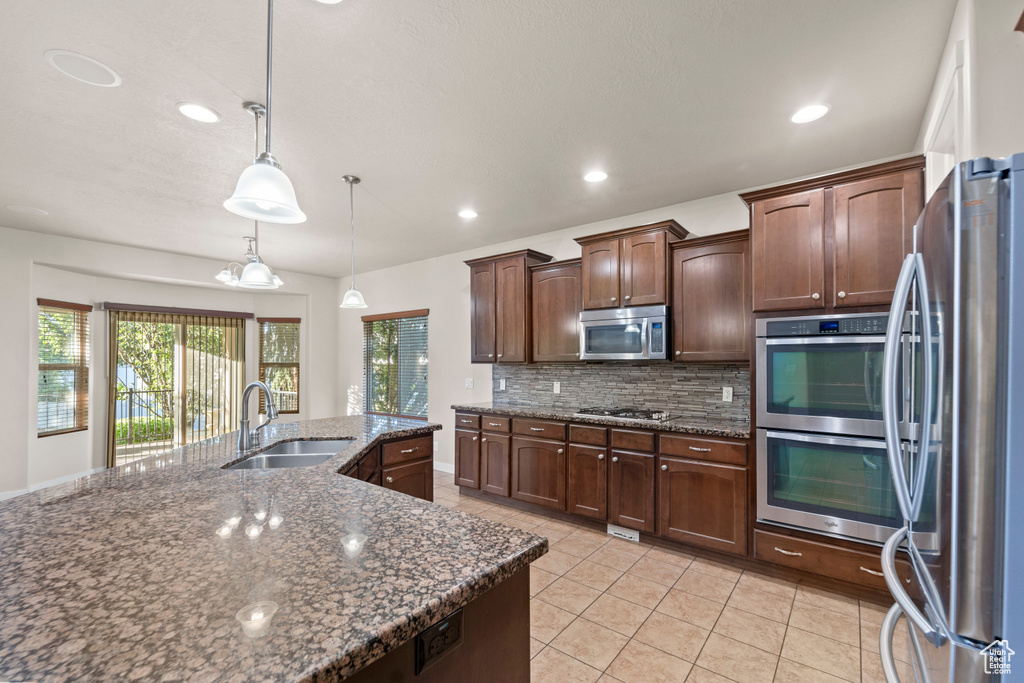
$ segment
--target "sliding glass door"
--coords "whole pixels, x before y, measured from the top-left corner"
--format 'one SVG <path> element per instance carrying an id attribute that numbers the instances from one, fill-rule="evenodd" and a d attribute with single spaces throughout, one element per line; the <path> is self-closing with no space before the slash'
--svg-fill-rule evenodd
<path id="1" fill-rule="evenodd" d="M 240 410 L 240 397 L 244 382 L 244 318 L 234 318 L 111 310 L 110 317 L 108 432 L 108 466 L 114 466 L 233 430 L 237 427 Z"/>

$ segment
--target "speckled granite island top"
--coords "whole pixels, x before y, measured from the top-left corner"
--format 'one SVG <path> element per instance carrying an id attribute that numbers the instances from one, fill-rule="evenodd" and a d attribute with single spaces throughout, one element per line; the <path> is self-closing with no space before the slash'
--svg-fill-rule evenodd
<path id="1" fill-rule="evenodd" d="M 0 680 L 134 680 L 187 681 L 322 680 L 345 677 L 384 655 L 429 625 L 487 591 L 547 551 L 547 539 L 337 474 L 382 439 L 430 433 L 440 427 L 412 420 L 360 416 L 278 424 L 265 430 L 263 449 L 281 441 L 352 437 L 351 445 L 323 465 L 303 468 L 228 471 L 221 466 L 236 459 L 231 434 L 0 503 Z M 235 614 L 260 600 L 279 605 L 264 636 L 247 638 Z M 349 533 L 367 536 L 361 551 L 347 554 L 340 540 Z M 263 532 L 250 539 L 244 529 L 265 511 Z M 233 531 L 224 521 L 241 518 Z"/>
<path id="2" fill-rule="evenodd" d="M 749 423 L 711 417 L 683 416 L 663 421 L 633 420 L 624 420 L 611 417 L 589 415 L 583 416 L 577 415 L 574 409 L 552 406 L 485 403 L 457 404 L 451 406 L 454 410 L 507 416 L 557 420 L 581 424 L 590 424 L 703 435 L 745 439 L 750 437 Z"/>

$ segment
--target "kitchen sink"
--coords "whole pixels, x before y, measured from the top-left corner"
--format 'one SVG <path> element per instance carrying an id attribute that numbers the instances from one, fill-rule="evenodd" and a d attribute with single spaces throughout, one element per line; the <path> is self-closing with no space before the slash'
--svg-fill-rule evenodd
<path id="1" fill-rule="evenodd" d="M 234 470 L 249 469 L 265 469 L 315 466 L 327 461 L 350 444 L 352 439 L 341 439 L 337 440 L 305 441 L 294 441 L 282 443 L 226 468 Z"/>

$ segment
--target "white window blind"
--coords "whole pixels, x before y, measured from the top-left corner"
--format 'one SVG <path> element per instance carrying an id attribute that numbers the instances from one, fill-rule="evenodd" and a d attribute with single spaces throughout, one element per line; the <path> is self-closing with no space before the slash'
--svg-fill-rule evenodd
<path id="1" fill-rule="evenodd" d="M 92 306 L 39 299 L 39 327 L 37 433 L 39 437 L 87 429 L 88 425 L 89 323 L 89 316 Z"/>
<path id="2" fill-rule="evenodd" d="M 427 310 L 364 317 L 364 412 L 426 419 L 428 402 L 428 327 Z"/>

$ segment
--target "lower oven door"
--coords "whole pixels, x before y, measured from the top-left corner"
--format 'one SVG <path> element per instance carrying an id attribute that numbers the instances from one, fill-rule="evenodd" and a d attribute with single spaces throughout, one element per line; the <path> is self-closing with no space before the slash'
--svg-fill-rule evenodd
<path id="1" fill-rule="evenodd" d="M 881 543 L 904 524 L 895 494 L 884 440 L 846 437 L 757 429 L 757 509 L 759 521 L 777 523 L 815 532 Z"/>

